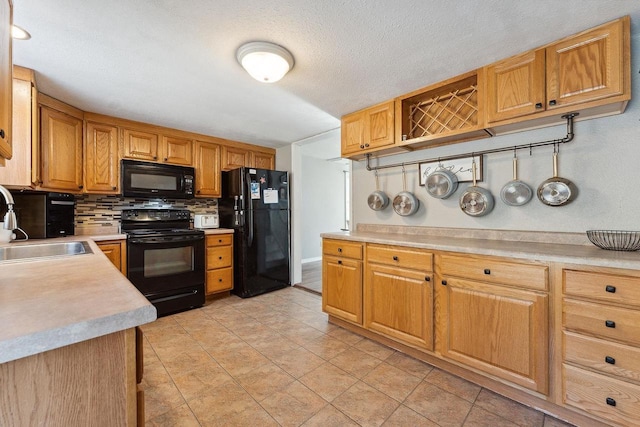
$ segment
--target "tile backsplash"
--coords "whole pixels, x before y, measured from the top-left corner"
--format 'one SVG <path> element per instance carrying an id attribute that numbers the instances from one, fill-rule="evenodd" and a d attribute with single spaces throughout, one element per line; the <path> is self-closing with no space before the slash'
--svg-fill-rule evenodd
<path id="1" fill-rule="evenodd" d="M 153 200 L 133 198 L 127 198 L 119 196 L 103 195 L 76 195 L 75 222 L 77 228 L 91 228 L 99 226 L 119 229 L 121 214 L 121 210 L 125 209 L 140 208 L 165 208 L 188 209 L 191 211 L 193 220 L 193 214 L 198 213 L 217 213 L 218 209 L 217 199 L 192 199 L 184 200 L 164 199 Z"/>

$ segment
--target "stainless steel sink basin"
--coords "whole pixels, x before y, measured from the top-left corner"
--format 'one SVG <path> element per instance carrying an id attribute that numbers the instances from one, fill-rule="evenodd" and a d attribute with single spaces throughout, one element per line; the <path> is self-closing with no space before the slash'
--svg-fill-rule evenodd
<path id="1" fill-rule="evenodd" d="M 71 242 L 64 242 L 24 245 L 10 246 L 0 247 L 0 262 L 5 261 L 11 261 L 33 259 L 67 256 L 87 254 L 93 253 L 89 245 L 86 241 L 75 241 Z"/>

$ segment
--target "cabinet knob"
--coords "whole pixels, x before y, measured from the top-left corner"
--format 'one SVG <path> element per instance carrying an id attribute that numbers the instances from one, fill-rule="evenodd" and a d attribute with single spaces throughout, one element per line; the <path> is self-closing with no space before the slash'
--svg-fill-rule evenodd
<path id="1" fill-rule="evenodd" d="M 219 243 L 222 243 L 222 239 L 219 239 Z"/>
<path id="2" fill-rule="evenodd" d="M 157 160 L 157 156 L 153 156 L 153 160 Z"/>
<path id="3" fill-rule="evenodd" d="M 221 257 L 220 255 L 219 260 L 222 260 L 222 256 Z"/>
<path id="4" fill-rule="evenodd" d="M 606 399 L 606 404 L 612 406 L 616 407 L 616 403 L 615 399 L 608 397 Z"/>
<path id="5" fill-rule="evenodd" d="M 615 328 L 615 321 L 610 320 L 606 320 L 605 322 L 605 326 L 609 328 Z"/>
<path id="6" fill-rule="evenodd" d="M 429 276 L 425 276 L 425 280 L 426 282 L 430 282 L 430 280 L 431 280 Z"/>
<path id="7" fill-rule="evenodd" d="M 196 193 L 199 194 L 201 193 L 201 190 L 197 190 Z"/>
<path id="8" fill-rule="evenodd" d="M 0 129 L 0 138 L 4 139 L 6 135 L 4 129 Z"/>
<path id="9" fill-rule="evenodd" d="M 364 149 L 364 145 L 360 145 L 360 148 L 363 149 Z"/>
<path id="10" fill-rule="evenodd" d="M 447 286 L 447 282 L 446 280 L 442 280 L 441 283 L 443 286 Z"/>
<path id="11" fill-rule="evenodd" d="M 222 282 L 222 278 L 219 278 L 219 282 Z"/>
<path id="12" fill-rule="evenodd" d="M 365 147 L 368 148 L 369 146 L 368 142 L 366 145 L 365 143 Z"/>
<path id="13" fill-rule="evenodd" d="M 605 360 L 606 363 L 614 365 L 615 363 L 615 358 L 608 356 L 607 357 L 606 355 Z"/>
<path id="14" fill-rule="evenodd" d="M 79 189 L 83 189 L 83 185 L 79 185 L 78 187 Z"/>
<path id="15" fill-rule="evenodd" d="M 164 160 L 165 162 L 168 161 L 168 158 L 165 157 Z"/>
<path id="16" fill-rule="evenodd" d="M 342 248 L 338 248 L 337 251 L 340 253 L 342 253 Z"/>
<path id="17" fill-rule="evenodd" d="M 399 261 L 398 256 L 393 256 L 393 260 L 396 261 L 398 261 L 398 259 Z"/>
<path id="18" fill-rule="evenodd" d="M 611 293 L 615 293 L 616 291 L 616 287 L 611 285 L 607 285 L 605 289 L 606 292 Z"/>
<path id="19" fill-rule="evenodd" d="M 343 261 L 342 263 L 342 260 L 338 260 L 338 264 L 342 265 Z"/>
<path id="20" fill-rule="evenodd" d="M 116 186 L 113 186 L 112 189 L 113 190 L 115 191 L 117 188 Z"/>
<path id="21" fill-rule="evenodd" d="M 554 106 L 556 105 L 556 100 L 550 100 L 549 103 L 549 105 Z"/>
<path id="22" fill-rule="evenodd" d="M 541 109 L 542 107 L 542 103 L 536 103 L 535 106 L 536 109 Z"/>
<path id="23" fill-rule="evenodd" d="M 486 275 L 490 275 L 491 273 L 490 269 L 484 269 L 484 274 Z"/>

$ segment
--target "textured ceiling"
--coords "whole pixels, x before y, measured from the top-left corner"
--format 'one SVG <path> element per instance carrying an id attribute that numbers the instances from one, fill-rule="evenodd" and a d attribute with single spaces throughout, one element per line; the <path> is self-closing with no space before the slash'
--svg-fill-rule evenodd
<path id="1" fill-rule="evenodd" d="M 640 0 L 455 0 L 276 0 L 270 1 L 248 0 L 125 0 L 115 1 L 93 0 L 14 0 L 14 22 L 31 32 L 32 40 L 14 42 L 14 63 L 36 70 L 40 91 L 85 110 L 273 147 L 286 145 L 337 128 L 342 115 L 580 31 L 626 14 L 632 14 L 632 35 L 639 33 Z M 267 85 L 255 81 L 236 63 L 235 50 L 243 43 L 258 40 L 270 41 L 287 47 L 295 57 L 295 68 L 278 83 Z"/>

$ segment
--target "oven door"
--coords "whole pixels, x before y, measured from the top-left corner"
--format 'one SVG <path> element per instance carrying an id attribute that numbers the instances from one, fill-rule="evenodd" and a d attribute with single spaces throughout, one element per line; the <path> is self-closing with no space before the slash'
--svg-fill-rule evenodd
<path id="1" fill-rule="evenodd" d="M 180 289 L 192 288 L 204 285 L 205 271 L 205 253 L 204 234 L 195 236 L 139 237 L 131 236 L 127 241 L 127 277 L 138 289 L 142 293 L 151 301 L 155 298 L 164 296 L 173 293 L 178 293 Z"/>

